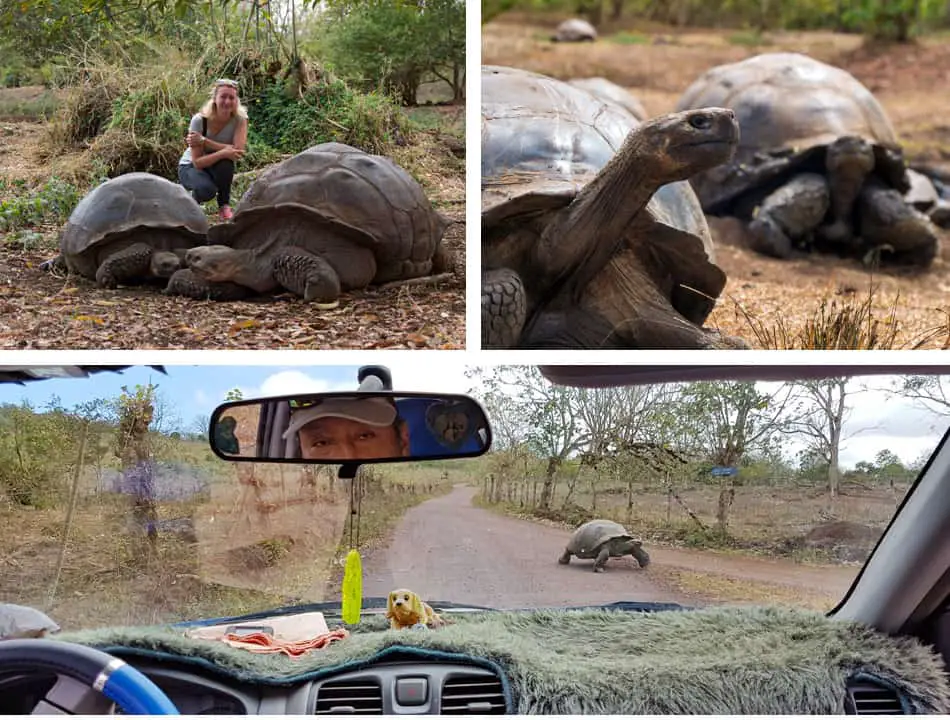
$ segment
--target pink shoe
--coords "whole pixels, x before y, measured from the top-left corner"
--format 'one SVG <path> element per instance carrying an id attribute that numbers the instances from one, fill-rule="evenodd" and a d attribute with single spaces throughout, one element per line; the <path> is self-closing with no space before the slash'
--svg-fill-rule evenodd
<path id="1" fill-rule="evenodd" d="M 233 216 L 232 208 L 226 205 L 221 207 L 218 214 L 220 219 L 225 220 L 230 220 Z"/>

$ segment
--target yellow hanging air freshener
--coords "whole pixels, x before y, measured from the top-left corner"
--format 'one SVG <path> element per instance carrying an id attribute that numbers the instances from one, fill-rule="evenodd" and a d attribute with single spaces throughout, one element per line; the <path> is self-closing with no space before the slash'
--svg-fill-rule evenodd
<path id="1" fill-rule="evenodd" d="M 359 552 L 354 549 L 349 551 L 346 559 L 344 576 L 342 586 L 342 620 L 348 624 L 356 624 L 360 621 L 362 593 L 362 579 L 361 560 Z"/>

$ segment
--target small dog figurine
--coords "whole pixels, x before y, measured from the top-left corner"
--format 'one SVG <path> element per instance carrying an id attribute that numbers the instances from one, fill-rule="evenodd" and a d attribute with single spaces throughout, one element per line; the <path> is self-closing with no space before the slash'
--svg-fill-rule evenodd
<path id="1" fill-rule="evenodd" d="M 390 629 L 403 629 L 407 628 L 422 629 L 441 626 L 443 623 L 439 615 L 413 591 L 406 589 L 395 589 L 388 596 L 386 617 L 390 620 Z"/>

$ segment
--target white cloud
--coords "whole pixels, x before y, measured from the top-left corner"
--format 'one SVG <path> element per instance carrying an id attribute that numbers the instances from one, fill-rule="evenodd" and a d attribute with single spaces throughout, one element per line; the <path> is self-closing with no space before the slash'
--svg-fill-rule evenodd
<path id="1" fill-rule="evenodd" d="M 328 381 L 324 378 L 318 377 L 318 371 L 305 372 L 296 370 L 289 370 L 273 374 L 267 377 L 258 389 L 244 393 L 244 397 L 269 397 L 294 394 L 295 393 L 328 392 L 352 389 L 352 385 L 340 382 L 336 383 Z"/>
<path id="2" fill-rule="evenodd" d="M 463 359 L 440 358 L 429 361 L 414 354 L 413 358 L 390 360 L 383 365 L 391 371 L 394 389 L 403 391 L 466 394 L 471 384 L 464 374 L 467 366 Z M 329 380 L 321 375 L 320 368 L 307 368 L 282 371 L 269 376 L 257 387 L 238 387 L 244 398 L 277 396 L 298 393 L 343 391 L 356 389 L 355 372 L 353 380 Z"/>
<path id="3" fill-rule="evenodd" d="M 844 422 L 839 460 L 843 468 L 852 468 L 859 461 L 872 462 L 881 450 L 890 450 L 905 463 L 915 462 L 923 452 L 932 453 L 950 426 L 950 417 L 936 413 L 911 400 L 888 392 L 897 376 L 873 376 L 852 378 L 846 400 L 849 411 Z M 793 456 L 804 447 L 801 438 L 796 438 L 787 443 L 786 452 Z M 771 391 L 779 386 L 773 383 L 762 383 L 763 390 Z"/>

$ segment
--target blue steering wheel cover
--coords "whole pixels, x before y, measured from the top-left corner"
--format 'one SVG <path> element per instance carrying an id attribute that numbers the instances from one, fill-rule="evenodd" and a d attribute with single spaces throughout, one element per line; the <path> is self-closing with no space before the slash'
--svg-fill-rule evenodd
<path id="1" fill-rule="evenodd" d="M 114 702 L 128 714 L 139 715 L 180 715 L 178 709 L 150 679 L 132 666 L 124 664 L 110 673 L 102 689 L 102 694 Z"/>
<path id="2" fill-rule="evenodd" d="M 67 676 L 94 689 L 117 705 L 127 714 L 180 715 L 179 710 L 157 685 L 144 674 L 117 658 L 103 651 L 87 646 L 51 639 L 12 639 L 0 641 L 0 671 L 45 671 Z"/>

